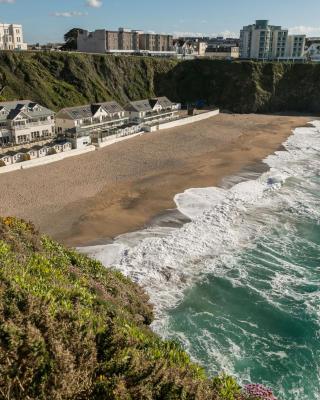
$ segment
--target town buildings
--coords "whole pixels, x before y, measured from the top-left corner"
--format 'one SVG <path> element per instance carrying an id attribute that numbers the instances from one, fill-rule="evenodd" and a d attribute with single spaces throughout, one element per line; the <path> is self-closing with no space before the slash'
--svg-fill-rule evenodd
<path id="1" fill-rule="evenodd" d="M 55 137 L 55 131 L 54 112 L 36 103 L 29 100 L 24 100 L 22 101 L 0 102 L 0 145 L 4 145 L 13 144 L 13 145 L 26 143 L 49 139 Z"/>
<path id="2" fill-rule="evenodd" d="M 273 59 L 284 60 L 289 59 L 296 60 L 303 59 L 304 55 L 306 36 L 304 35 L 289 35 L 288 30 L 279 26 L 269 25 L 269 20 L 257 20 L 254 25 L 245 26 L 240 33 L 240 57 L 246 59 L 269 60 L 275 60 Z"/>
<path id="3" fill-rule="evenodd" d="M 0 23 L 0 50 L 27 50 L 27 45 L 23 39 L 23 30 L 22 25 L 16 24 L 8 24 Z"/>
<path id="4" fill-rule="evenodd" d="M 79 32 L 77 42 L 77 48 L 79 52 L 100 53 L 144 53 L 164 55 L 174 55 L 173 42 L 173 36 L 161 34 L 147 33 L 137 30 L 133 30 L 122 28 L 117 31 L 111 31 L 103 29 L 92 31 L 94 32 L 83 31 Z"/>

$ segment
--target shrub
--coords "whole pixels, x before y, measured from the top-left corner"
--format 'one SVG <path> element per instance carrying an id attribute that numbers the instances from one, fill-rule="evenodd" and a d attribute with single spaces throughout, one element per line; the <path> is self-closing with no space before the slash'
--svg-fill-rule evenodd
<path id="1" fill-rule="evenodd" d="M 249 396 L 255 400 L 277 400 L 272 391 L 272 389 L 266 387 L 260 384 L 250 384 L 245 386 L 244 390 L 245 394 Z"/>
<path id="2" fill-rule="evenodd" d="M 22 162 L 26 161 L 30 161 L 31 158 L 29 154 L 24 154 L 22 158 Z"/>
<path id="3" fill-rule="evenodd" d="M 0 160 L 0 167 L 2 167 L 6 166 L 5 162 L 2 160 Z"/>
<path id="4" fill-rule="evenodd" d="M 57 154 L 56 149 L 53 147 L 51 147 L 48 151 L 48 155 L 53 155 Z"/>
<path id="5" fill-rule="evenodd" d="M 241 388 L 237 382 L 234 378 L 224 374 L 222 375 L 214 378 L 213 381 L 213 386 L 219 399 L 232 400 L 238 400 L 240 397 L 241 392 Z"/>

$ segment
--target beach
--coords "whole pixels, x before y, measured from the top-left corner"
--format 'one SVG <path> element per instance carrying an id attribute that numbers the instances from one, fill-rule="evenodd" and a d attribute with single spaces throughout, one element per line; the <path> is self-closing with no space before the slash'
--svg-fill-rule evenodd
<path id="1" fill-rule="evenodd" d="M 190 125 L 142 135 L 84 155 L 52 164 L 0 175 L 0 215 L 5 216 L 13 215 L 33 222 L 39 230 L 68 245 L 80 246 L 106 242 L 120 234 L 141 229 L 153 218 L 165 210 L 175 208 L 174 196 L 189 188 L 217 186 L 224 177 L 235 174 L 242 169 L 259 163 L 267 156 L 279 149 L 295 127 L 303 126 L 313 118 L 303 116 L 222 114 L 216 117 Z"/>

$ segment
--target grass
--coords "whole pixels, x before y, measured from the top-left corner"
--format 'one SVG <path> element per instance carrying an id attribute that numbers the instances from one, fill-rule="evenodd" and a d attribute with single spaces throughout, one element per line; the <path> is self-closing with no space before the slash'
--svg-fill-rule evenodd
<path id="1" fill-rule="evenodd" d="M 194 363 L 181 347 L 175 342 L 162 340 L 152 332 L 149 326 L 153 319 L 153 311 L 143 290 L 120 273 L 111 269 L 107 269 L 99 263 L 38 234 L 32 224 L 13 218 L 0 218 L 0 399 L 95 399 L 132 399 L 161 400 L 165 399 L 234 400 L 246 399 L 237 383 L 232 378 L 223 376 L 210 379 L 202 367 Z"/>

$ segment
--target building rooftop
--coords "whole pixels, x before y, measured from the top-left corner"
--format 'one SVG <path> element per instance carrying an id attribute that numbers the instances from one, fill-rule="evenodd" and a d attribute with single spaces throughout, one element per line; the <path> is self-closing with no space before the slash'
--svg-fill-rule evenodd
<path id="1" fill-rule="evenodd" d="M 0 110 L 7 113 L 0 115 L 0 119 L 5 120 L 12 120 L 22 112 L 28 117 L 30 118 L 46 116 L 50 116 L 55 115 L 53 111 L 32 101 L 28 100 L 18 100 L 16 101 L 0 102 Z"/>
<path id="2" fill-rule="evenodd" d="M 102 108 L 109 114 L 113 114 L 121 112 L 125 111 L 124 110 L 117 102 L 113 101 L 108 101 L 110 102 L 105 102 L 92 104 L 81 106 L 65 108 L 60 111 L 61 112 L 65 112 L 70 115 L 72 119 L 77 120 L 77 119 L 90 118 L 94 117 L 94 116 L 100 108 Z"/>
<path id="3" fill-rule="evenodd" d="M 167 108 L 172 107 L 172 102 L 166 97 L 165 96 L 161 97 L 142 100 L 129 102 L 127 106 L 125 107 L 127 111 L 149 112 L 153 110 L 154 106 L 158 103 L 163 107 L 161 108 Z"/>

